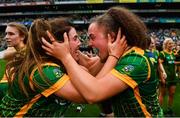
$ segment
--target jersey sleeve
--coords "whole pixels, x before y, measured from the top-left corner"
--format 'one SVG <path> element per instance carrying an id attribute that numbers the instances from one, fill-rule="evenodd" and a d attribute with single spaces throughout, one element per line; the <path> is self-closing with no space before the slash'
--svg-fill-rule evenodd
<path id="1" fill-rule="evenodd" d="M 162 50 L 159 54 L 159 58 L 161 62 L 164 62 L 165 60 L 165 56 L 163 51 Z"/>
<path id="2" fill-rule="evenodd" d="M 120 60 L 116 66 L 111 72 L 111 73 L 127 84 L 133 88 L 134 88 L 139 84 L 147 80 L 147 79 L 150 75 L 150 66 L 147 59 L 145 59 L 147 58 L 140 55 L 137 55 L 133 54 L 135 55 L 130 55 L 125 57 L 121 60 Z"/>
<path id="3" fill-rule="evenodd" d="M 160 54 L 161 53 L 157 50 L 155 50 L 157 54 L 158 58 Z"/>
<path id="4" fill-rule="evenodd" d="M 65 84 L 69 79 L 69 77 L 63 72 L 62 68 L 58 67 L 60 66 L 55 66 L 49 65 L 51 66 L 44 66 L 42 67 L 43 75 L 42 77 L 36 68 L 36 70 L 33 75 L 32 79 L 34 84 L 36 84 L 36 88 L 38 92 L 47 97 L 55 92 L 65 85 Z"/>

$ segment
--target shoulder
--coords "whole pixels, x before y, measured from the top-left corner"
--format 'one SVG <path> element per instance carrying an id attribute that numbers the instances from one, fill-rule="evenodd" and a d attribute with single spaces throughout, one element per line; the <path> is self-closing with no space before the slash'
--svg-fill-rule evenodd
<path id="1" fill-rule="evenodd" d="M 151 68 L 148 60 L 146 56 L 144 56 L 145 54 L 144 50 L 142 50 L 139 52 L 135 50 L 136 51 L 133 51 L 123 56 L 119 61 L 115 68 L 116 71 L 122 75 L 125 75 L 136 81 L 138 83 L 139 83 L 145 80 L 150 77 Z M 122 77 L 123 79 L 123 76 Z"/>
<path id="2" fill-rule="evenodd" d="M 54 63 L 43 63 L 45 64 L 41 64 L 42 72 L 43 75 L 50 80 L 55 81 L 60 78 L 65 74 L 64 69 L 58 65 Z M 41 78 L 42 78 L 40 73 L 37 67 L 36 67 L 32 70 L 31 74 L 31 78 L 33 76 L 34 79 Z"/>
<path id="3" fill-rule="evenodd" d="M 136 49 L 135 47 L 135 49 L 123 56 L 119 62 L 122 64 L 123 62 L 124 64 L 128 63 L 136 65 L 141 65 L 147 62 L 147 59 L 145 55 L 146 52 L 145 51 L 141 49 Z"/>
<path id="4" fill-rule="evenodd" d="M 140 72 L 142 73 L 147 72 L 150 67 L 148 60 L 146 56 L 144 56 L 144 52 L 143 50 L 139 51 L 135 51 L 137 50 L 133 51 L 123 56 L 119 61 L 116 67 L 114 68 L 124 73 L 125 71 L 125 73 L 129 71 L 131 71 L 131 73 L 140 73 Z"/>

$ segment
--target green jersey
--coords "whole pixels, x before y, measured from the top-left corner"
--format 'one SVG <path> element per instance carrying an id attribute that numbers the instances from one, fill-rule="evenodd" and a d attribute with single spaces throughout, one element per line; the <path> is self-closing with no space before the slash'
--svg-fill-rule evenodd
<path id="1" fill-rule="evenodd" d="M 159 52 L 158 50 L 154 50 L 150 51 L 151 50 L 145 50 L 145 56 L 149 58 L 147 59 L 149 59 L 151 63 L 153 68 L 154 68 L 155 72 L 155 74 L 154 72 L 158 85 L 159 83 L 159 77 L 158 66 Z M 157 87 L 158 89 L 158 86 Z"/>
<path id="2" fill-rule="evenodd" d="M 151 50 L 146 50 L 145 53 L 147 54 L 147 58 L 148 56 L 150 60 L 153 65 L 154 65 L 157 69 L 158 65 L 159 51 L 158 50 L 154 50 L 150 51 Z"/>
<path id="3" fill-rule="evenodd" d="M 7 91 L 8 87 L 8 81 L 6 80 L 1 80 L 0 83 L 0 102 L 1 100 L 5 95 Z"/>
<path id="4" fill-rule="evenodd" d="M 174 64 L 175 60 L 175 56 L 173 52 L 161 51 L 160 54 L 160 58 L 164 68 L 167 75 L 166 81 L 167 83 L 171 82 L 175 82 L 176 81 L 175 66 L 175 62 Z"/>
<path id="5" fill-rule="evenodd" d="M 113 109 L 115 114 L 115 116 L 122 117 L 138 117 L 151 116 L 155 117 L 159 116 L 163 116 L 162 110 L 160 106 L 158 101 L 157 88 L 157 80 L 154 73 L 155 73 L 153 66 L 149 59 L 145 56 L 144 55 L 144 50 L 141 49 L 136 47 L 131 48 L 126 54 L 122 56 L 118 63 L 115 67 L 111 72 L 111 73 L 125 83 L 130 87 L 125 90 L 112 98 Z"/>
<path id="6" fill-rule="evenodd" d="M 45 63 L 47 64 L 42 64 L 42 68 L 43 74 L 46 76 L 41 77 L 37 69 L 37 67 L 32 70 L 30 78 L 26 77 L 25 76 L 23 81 L 28 91 L 30 97 L 26 97 L 22 92 L 19 87 L 18 80 L 16 77 L 11 88 L 12 89 L 14 90 L 10 92 L 8 91 L 7 93 L 3 98 L 0 104 L 0 116 L 3 117 L 10 117 L 14 116 L 19 117 L 41 117 L 39 116 L 46 117 L 57 117 L 62 116 L 65 111 L 69 105 L 71 103 L 70 102 L 53 94 L 54 93 L 62 87 L 63 87 L 65 83 L 69 80 L 69 77 L 64 73 L 62 68 L 59 66 L 53 63 Z"/>

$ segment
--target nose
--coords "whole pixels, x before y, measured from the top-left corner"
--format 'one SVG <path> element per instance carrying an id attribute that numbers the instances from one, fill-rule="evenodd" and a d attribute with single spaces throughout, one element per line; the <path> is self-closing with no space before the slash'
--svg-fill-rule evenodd
<path id="1" fill-rule="evenodd" d="M 4 38 L 5 39 L 7 40 L 9 36 L 8 35 L 7 33 Z"/>
<path id="2" fill-rule="evenodd" d="M 78 45 L 81 45 L 81 41 L 79 39 L 78 41 Z"/>
<path id="3" fill-rule="evenodd" d="M 79 37 L 77 39 L 78 45 L 81 45 L 81 41 Z"/>

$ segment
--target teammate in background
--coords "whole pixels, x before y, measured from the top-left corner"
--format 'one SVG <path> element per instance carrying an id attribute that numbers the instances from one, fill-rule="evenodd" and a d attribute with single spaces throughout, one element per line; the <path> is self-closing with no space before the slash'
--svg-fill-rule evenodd
<path id="1" fill-rule="evenodd" d="M 18 60 L 13 63 L 9 63 L 7 67 L 7 75 L 9 83 L 10 88 L 5 97 L 4 96 L 0 105 L 0 116 L 14 116 L 19 117 L 36 116 L 43 117 L 47 116 L 52 117 L 58 117 L 63 116 L 63 114 L 70 104 L 70 101 L 77 102 L 86 102 L 83 97 L 79 94 L 69 80 L 70 79 L 67 74 L 65 69 L 61 62 L 55 58 L 51 56 L 47 55 L 41 47 L 42 43 L 41 38 L 43 37 L 48 40 L 48 35 L 47 37 L 46 31 L 48 30 L 52 32 L 57 41 L 61 42 L 63 41 L 61 37 L 65 31 L 67 33 L 69 40 L 70 51 L 73 58 L 77 61 L 78 59 L 78 51 L 80 43 L 75 29 L 67 19 L 52 20 L 50 23 L 48 21 L 40 19 L 36 19 L 33 23 L 30 28 L 29 32 L 29 36 L 28 40 L 25 58 L 21 60 Z M 63 51 L 62 49 L 57 51 Z M 56 25 L 58 22 L 58 26 Z"/>
<path id="2" fill-rule="evenodd" d="M 105 65 L 95 78 L 87 72 L 82 69 L 72 57 L 69 51 L 68 38 L 65 34 L 65 39 L 64 43 L 59 43 L 48 33 L 52 43 L 48 43 L 47 41 L 43 39 L 44 44 L 42 47 L 47 51 L 46 53 L 55 57 L 61 60 L 67 70 L 68 74 L 71 78 L 72 83 L 89 103 L 96 103 L 106 99 L 111 98 L 113 110 L 116 117 L 144 117 L 142 116 L 150 117 L 154 117 L 163 116 L 162 111 L 159 104 L 158 97 L 156 90 L 157 83 L 154 83 L 155 76 L 152 75 L 153 71 L 147 58 L 144 54 L 144 49 L 146 49 L 147 42 L 146 27 L 142 21 L 135 15 L 131 12 L 125 8 L 119 7 L 111 7 L 107 12 L 100 16 L 96 18 L 91 22 L 89 27 L 88 32 L 90 39 L 89 43 L 92 47 L 100 49 L 98 54 L 101 60 Z M 117 51 L 112 53 L 108 51 L 108 41 L 112 42 L 116 39 L 116 35 L 118 30 L 120 26 L 122 35 L 125 35 L 128 45 L 122 57 L 121 58 Z M 57 50 L 64 50 L 61 52 Z"/>
<path id="3" fill-rule="evenodd" d="M 15 54 L 19 53 L 18 54 L 24 53 L 22 52 L 24 51 L 27 40 L 28 35 L 28 31 L 26 27 L 22 24 L 14 22 L 10 22 L 12 23 L 8 23 L 6 28 L 5 31 L 6 36 L 5 37 L 8 47 L 7 49 L 0 52 L 0 58 L 3 59 L 4 59 L 8 61 L 16 58 L 13 57 L 19 56 Z"/>
<path id="4" fill-rule="evenodd" d="M 27 39 L 28 37 L 28 29 L 22 24 L 21 24 L 14 22 L 10 22 L 12 23 L 8 23 L 6 28 L 5 31 L 5 39 L 7 43 L 8 47 L 7 49 L 0 52 L 0 59 L 3 59 L 7 61 L 7 63 L 10 61 L 14 61 L 18 59 L 19 57 L 23 57 L 25 53 Z M 8 86 L 6 75 L 4 74 L 3 78 L 0 79 L 0 101 L 5 94 L 7 90 Z"/>
<path id="5" fill-rule="evenodd" d="M 154 38 L 152 37 L 150 37 L 149 44 L 150 44 L 148 49 L 147 52 L 149 52 L 150 55 L 149 56 L 151 61 L 155 67 L 157 74 L 157 78 L 159 78 L 160 82 L 163 84 L 165 84 L 165 80 L 167 76 L 163 66 L 160 60 L 159 59 L 159 52 L 160 51 L 156 50 L 156 42 Z"/>
<path id="6" fill-rule="evenodd" d="M 159 99 L 161 105 L 163 104 L 165 95 L 166 95 L 166 90 L 169 90 L 167 91 L 168 93 L 168 105 L 167 114 L 171 116 L 174 116 L 174 114 L 172 110 L 173 105 L 173 101 L 176 88 L 177 81 L 176 76 L 175 68 L 175 64 L 179 63 L 177 62 L 175 62 L 175 56 L 172 50 L 173 50 L 174 44 L 173 40 L 170 38 L 166 38 L 163 43 L 163 51 L 160 52 L 160 60 L 163 65 L 164 68 L 167 75 L 167 77 L 165 83 L 166 84 L 161 84 L 160 88 L 160 92 Z"/>

